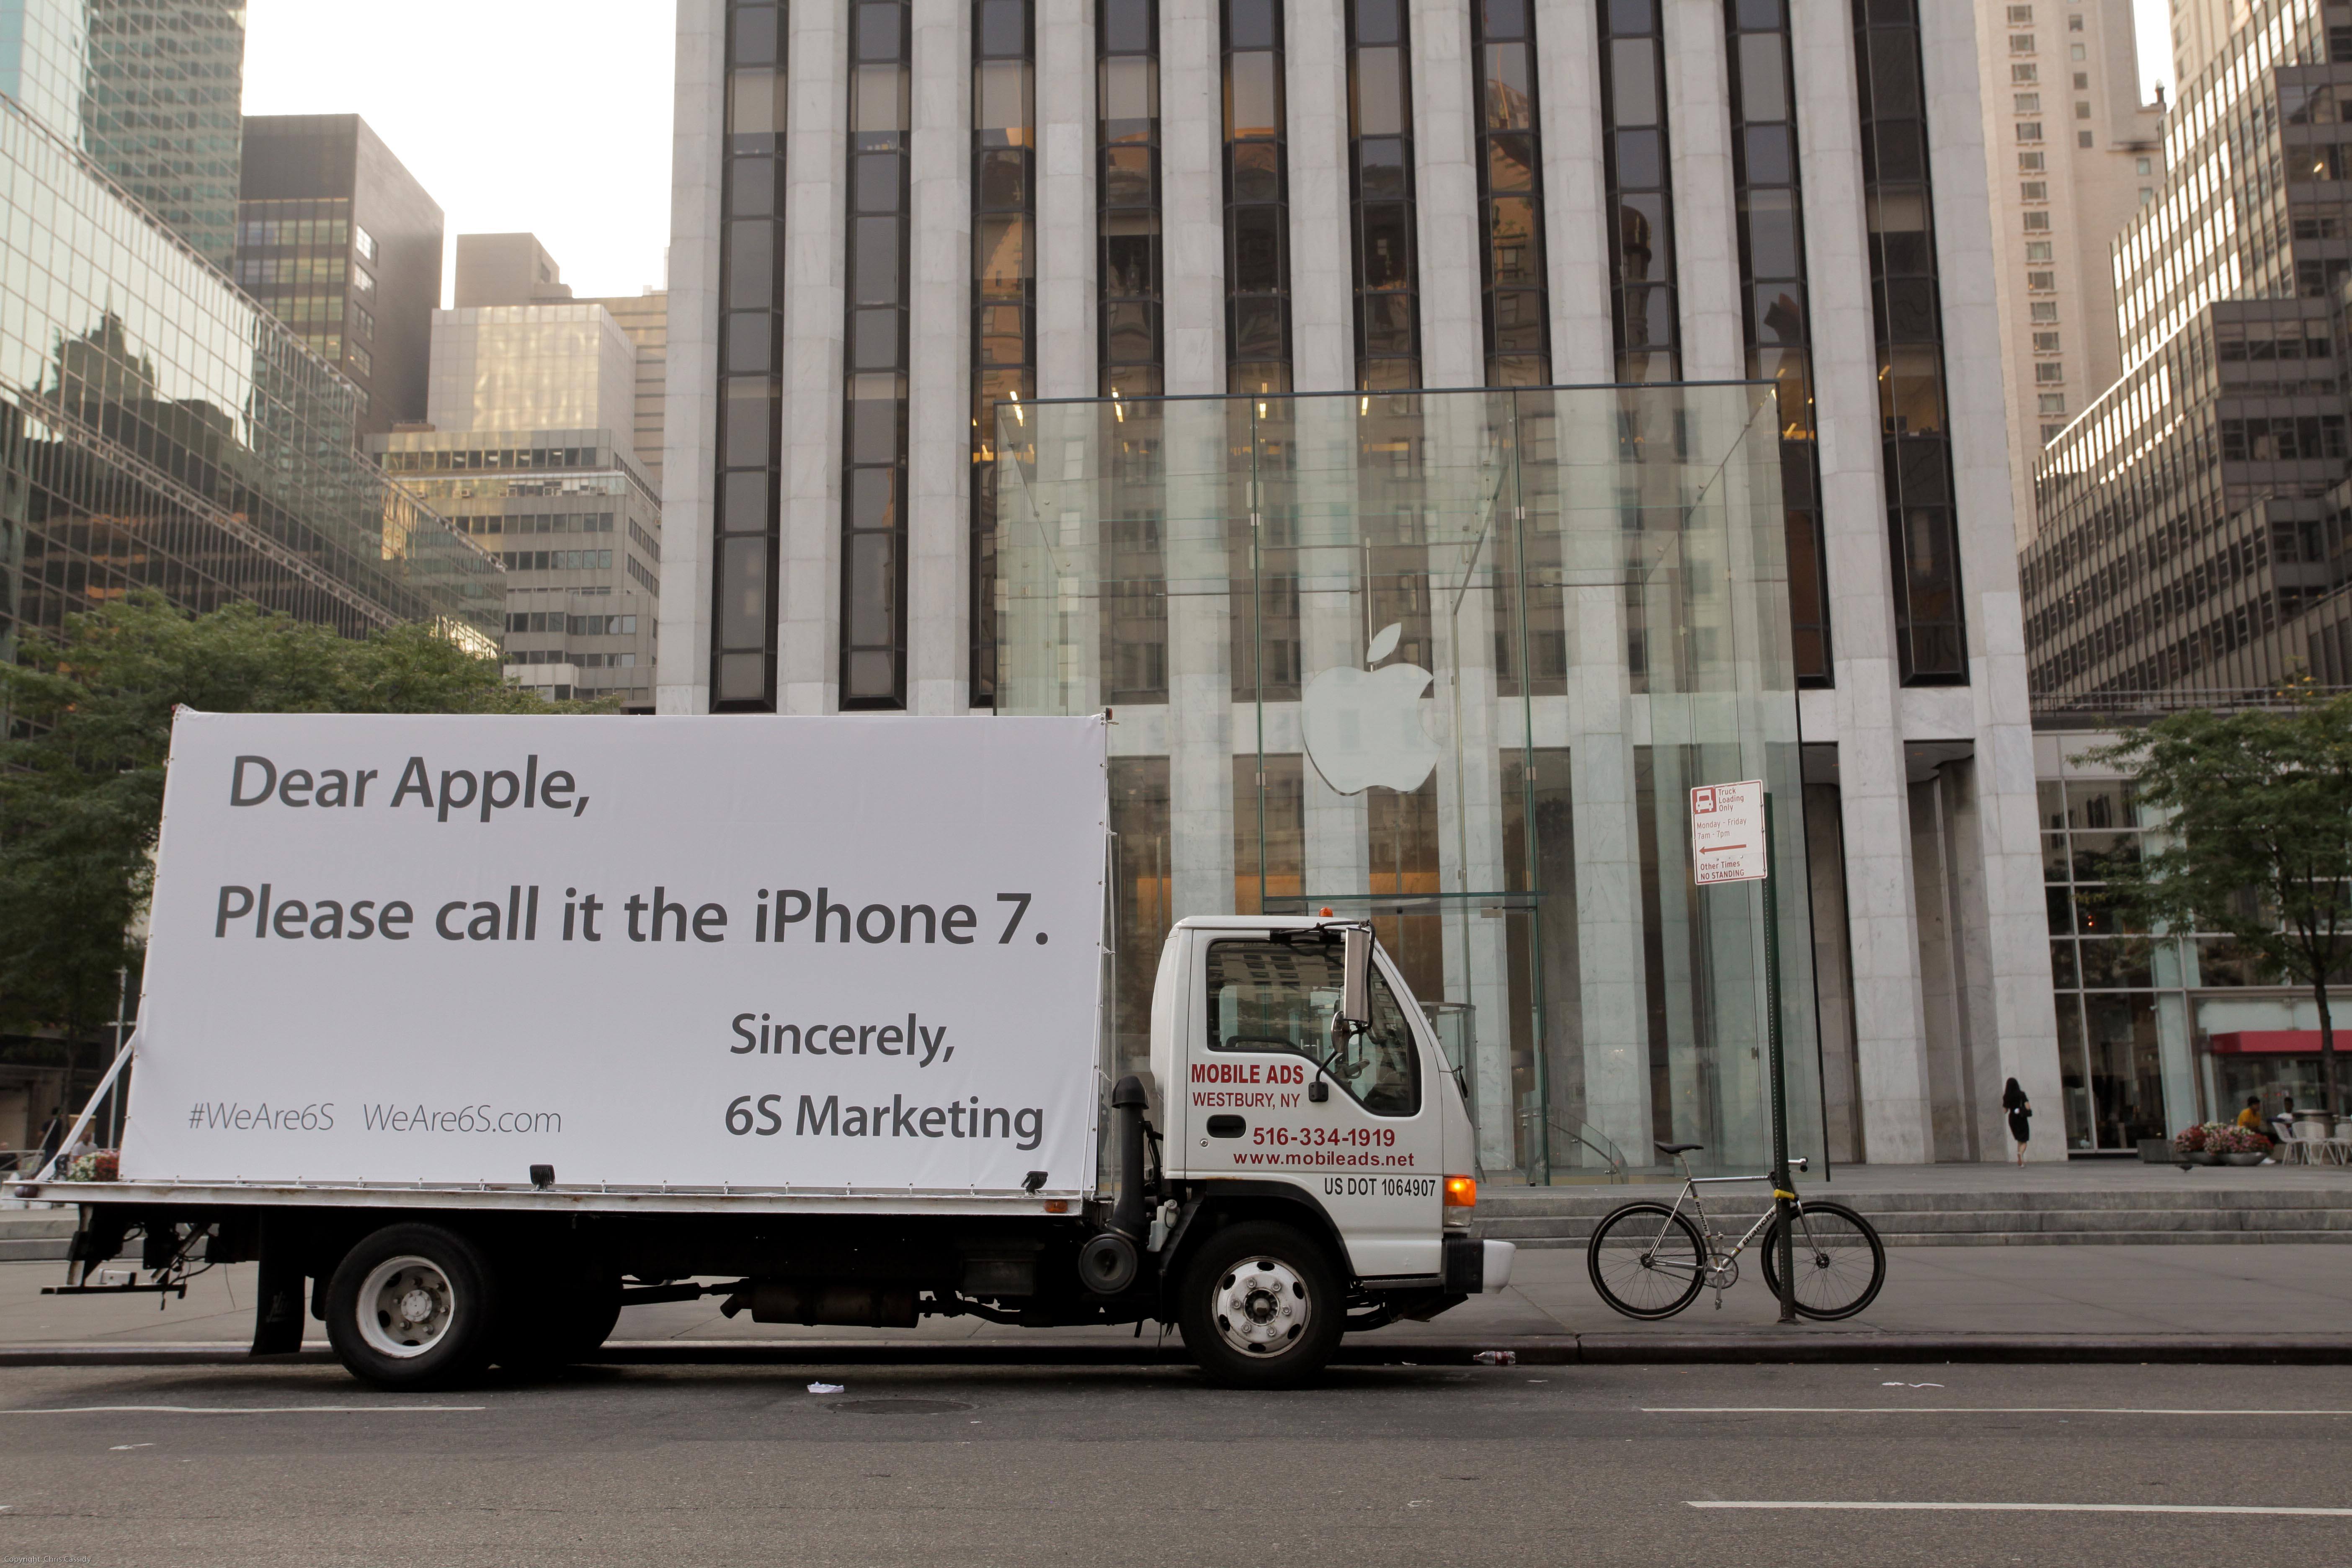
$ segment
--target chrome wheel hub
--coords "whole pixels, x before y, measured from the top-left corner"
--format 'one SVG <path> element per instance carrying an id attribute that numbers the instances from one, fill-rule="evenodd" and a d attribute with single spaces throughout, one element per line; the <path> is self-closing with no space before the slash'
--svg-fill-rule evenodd
<path id="1" fill-rule="evenodd" d="M 358 1326 L 364 1342 L 376 1352 L 397 1359 L 411 1359 L 431 1351 L 449 1331 L 457 1307 L 457 1292 L 446 1274 L 429 1259 L 410 1256 L 387 1259 L 369 1273 L 357 1296 Z"/>
<path id="2" fill-rule="evenodd" d="M 1269 1258 L 1244 1259 L 1222 1277 L 1214 1288 L 1212 1310 L 1226 1345 L 1243 1353 L 1261 1357 L 1281 1354 L 1300 1339 L 1314 1310 L 1302 1277 L 1286 1264 Z"/>

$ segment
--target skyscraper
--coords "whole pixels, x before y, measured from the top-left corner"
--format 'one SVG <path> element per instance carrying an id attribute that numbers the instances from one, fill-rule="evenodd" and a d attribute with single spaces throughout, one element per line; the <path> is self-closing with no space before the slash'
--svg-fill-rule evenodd
<path id="1" fill-rule="evenodd" d="M 572 289 L 562 281 L 561 267 L 532 234 L 459 235 L 457 243 L 455 301 L 457 306 L 509 306 L 572 301 Z M 667 387 L 667 293 L 649 287 L 638 295 L 583 299 L 579 303 L 601 306 L 636 348 L 636 387 L 634 437 L 636 458 L 658 488 L 661 481 Z"/>
<path id="2" fill-rule="evenodd" d="M 2114 244 L 2118 331 L 2128 371 L 2042 452 L 2037 477 L 2040 531 L 2023 552 L 2021 576 L 2033 690 L 2045 701 L 2116 705 L 2201 694 L 2209 700 L 2268 688 L 2308 667 L 2346 681 L 2335 591 L 2347 581 L 2347 337 L 2343 293 L 2352 271 L 2342 176 L 2350 172 L 2336 105 L 2352 93 L 2352 7 L 2334 0 L 2259 0 L 2200 76 L 2184 82 L 2166 128 L 2167 179 Z"/>
<path id="3" fill-rule="evenodd" d="M 1732 1053 L 1705 1042 L 1708 956 L 1698 952 L 1682 826 L 1705 750 L 1650 738 L 1681 661 L 1724 657 L 1802 713 L 1804 827 L 1822 925 L 1797 962 L 1817 959 L 1829 1147 L 1886 1161 L 1976 1157 L 2000 1145 L 1975 1124 L 2008 1074 L 2059 1097 L 2015 587 L 2012 500 L 1979 59 L 2000 8 L 1930 0 L 686 0 L 679 7 L 661 707 L 671 713 L 1112 710 L 1120 951 L 1149 952 L 1167 919 L 1318 894 L 1387 922 L 1422 994 L 1472 1016 L 1489 1169 L 1584 1124 L 1643 1164 L 1654 1139 L 1754 1123 Z M 1314 701 L 1427 674 L 1429 704 L 1326 730 L 1399 738 L 1394 786 L 1316 751 Z M 1726 511 L 1768 519 L 1769 546 L 1736 569 L 1675 529 Z M 1678 626 L 1701 584 L 1772 584 L 1769 614 Z"/>
<path id="4" fill-rule="evenodd" d="M 238 282 L 361 389 L 360 431 L 374 435 L 425 416 L 432 315 L 441 298 L 443 214 L 435 202 L 360 116 L 257 116 L 246 120 L 236 276 Z"/>
<path id="5" fill-rule="evenodd" d="M 2162 110 L 2139 98 L 2132 0 L 2032 0 L 2001 5 L 2003 26 L 1983 31 L 1979 60 L 1986 83 L 1987 136 L 2000 261 L 1999 277 L 2019 535 L 2029 539 L 2035 525 L 2032 476 L 2042 447 L 2122 372 L 2109 245 L 2141 205 L 2153 200 L 2163 181 Z"/>
<path id="6" fill-rule="evenodd" d="M 77 144 L 152 215 L 168 225 L 216 267 L 226 268 L 233 255 L 239 159 L 245 11 L 242 0 L 0 0 L 0 89 L 54 132 Z"/>

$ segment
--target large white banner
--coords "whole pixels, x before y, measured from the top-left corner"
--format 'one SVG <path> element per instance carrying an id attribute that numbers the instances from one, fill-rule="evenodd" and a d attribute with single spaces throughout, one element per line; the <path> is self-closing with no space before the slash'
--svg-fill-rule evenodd
<path id="1" fill-rule="evenodd" d="M 1105 731 L 1099 720 L 1042 718 L 558 718 L 183 714 L 176 722 L 123 1164 L 131 1181 L 520 1183 L 546 1163 L 559 1184 L 1014 1190 L 1035 1170 L 1065 1194 L 1090 1184 L 1107 808 Z"/>

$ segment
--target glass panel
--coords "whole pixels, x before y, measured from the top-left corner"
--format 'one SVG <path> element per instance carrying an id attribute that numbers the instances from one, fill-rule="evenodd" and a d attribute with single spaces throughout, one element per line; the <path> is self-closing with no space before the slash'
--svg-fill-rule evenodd
<path id="1" fill-rule="evenodd" d="M 1654 1167 L 1654 1139 L 1704 1142 L 1717 1168 L 1759 1170 L 1768 1158 L 1764 897 L 1774 895 L 1795 1152 L 1820 1153 L 1822 1098 L 1805 890 L 1798 879 L 1696 889 L 1690 885 L 1686 791 L 1706 783 L 1760 777 L 1771 786 L 1780 863 L 1802 864 L 1778 415 L 1768 385 L 1677 386 L 1055 402 L 996 411 L 997 479 L 1003 515 L 1003 711 L 1079 714 L 1117 701 L 1152 838 L 1121 844 L 1120 897 L 1155 910 L 1150 922 L 1121 918 L 1114 1055 L 1139 1051 L 1151 972 L 1142 926 L 1192 913 L 1339 911 L 1370 918 L 1414 994 L 1460 1047 L 1488 1180 L 1579 1180 L 1617 1161 Z"/>

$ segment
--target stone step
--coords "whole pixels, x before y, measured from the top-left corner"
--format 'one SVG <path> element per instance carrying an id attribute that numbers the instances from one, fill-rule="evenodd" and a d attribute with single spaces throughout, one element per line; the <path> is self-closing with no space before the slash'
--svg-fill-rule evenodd
<path id="1" fill-rule="evenodd" d="M 2276 1231 L 2168 1231 L 1913 1233 L 1881 1232 L 1882 1243 L 1889 1247 L 1932 1247 L 2190 1245 L 2331 1244 L 2352 1243 L 2352 1231 L 2305 1233 Z M 1559 1237 L 1511 1237 L 1517 1247 L 1528 1251 L 1582 1250 L 1587 1239 Z"/>
<path id="2" fill-rule="evenodd" d="M 2277 1187 L 2202 1190 L 1895 1192 L 1804 1188 L 1807 1199 L 1835 1202 L 1865 1214 L 1998 1211 L 2007 1213 L 2200 1211 L 2334 1212 L 2352 1208 L 2352 1179 L 2340 1190 Z M 1617 1188 L 1561 1192 L 1540 1189 L 1486 1189 L 1479 1194 L 1479 1213 L 1518 1217 L 1598 1216 L 1629 1201 L 1672 1201 L 1673 1191 Z M 1711 1196 L 1729 1212 L 1762 1202 L 1760 1192 Z"/>
<path id="3" fill-rule="evenodd" d="M 65 1259 L 79 1219 L 76 1209 L 47 1211 L 0 1212 L 0 1261 L 50 1261 Z"/>

